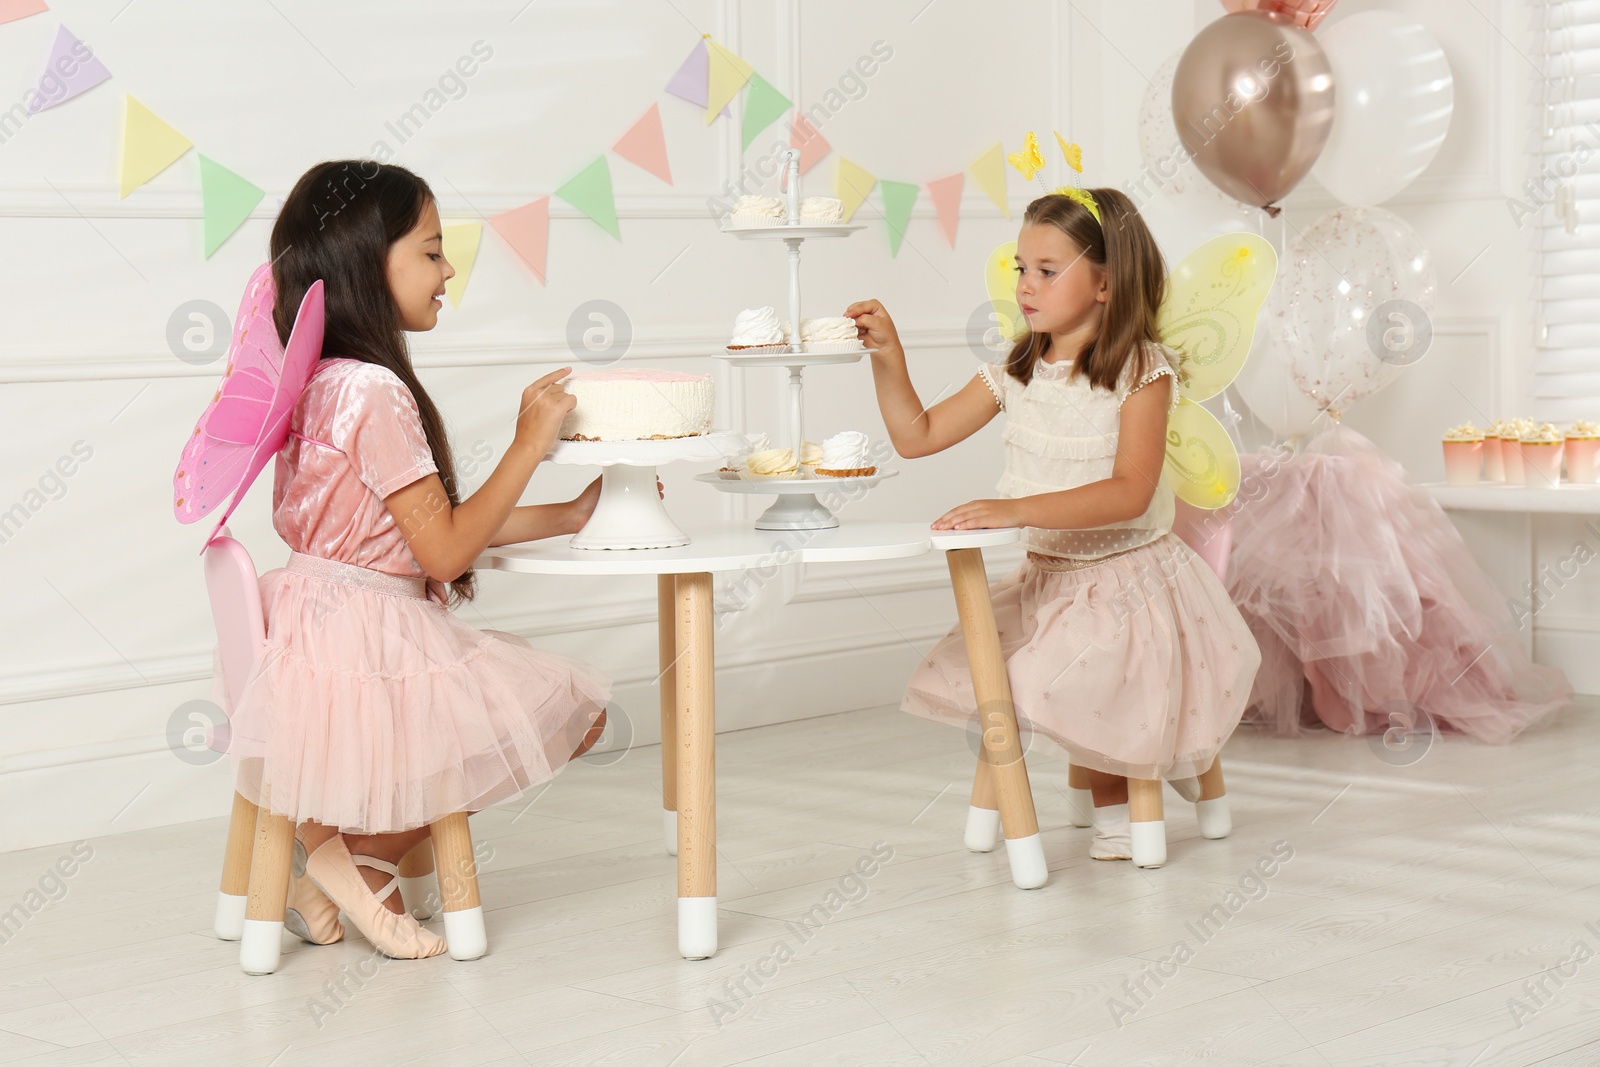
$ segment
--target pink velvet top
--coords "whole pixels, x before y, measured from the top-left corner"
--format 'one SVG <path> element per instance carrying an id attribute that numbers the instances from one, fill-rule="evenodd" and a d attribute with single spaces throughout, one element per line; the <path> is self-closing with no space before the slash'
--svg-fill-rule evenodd
<path id="1" fill-rule="evenodd" d="M 294 551 L 395 574 L 426 578 L 383 500 L 386 496 L 437 470 L 412 394 L 390 370 L 350 358 L 322 358 L 291 415 L 291 431 L 313 440 L 292 436 L 275 461 L 273 519 L 276 532 Z"/>

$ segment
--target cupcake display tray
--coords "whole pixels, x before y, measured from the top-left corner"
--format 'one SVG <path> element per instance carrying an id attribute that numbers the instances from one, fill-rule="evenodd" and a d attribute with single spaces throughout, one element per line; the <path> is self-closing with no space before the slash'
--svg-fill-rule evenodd
<path id="1" fill-rule="evenodd" d="M 837 478 L 822 476 L 764 479 L 747 479 L 736 475 L 731 477 L 716 471 L 695 476 L 695 480 L 731 494 L 776 496 L 776 501 L 754 522 L 754 528 L 764 530 L 830 529 L 839 526 L 839 520 L 827 506 L 817 499 L 819 495 L 862 492 L 897 474 L 896 470 L 880 468 L 873 475 Z"/>

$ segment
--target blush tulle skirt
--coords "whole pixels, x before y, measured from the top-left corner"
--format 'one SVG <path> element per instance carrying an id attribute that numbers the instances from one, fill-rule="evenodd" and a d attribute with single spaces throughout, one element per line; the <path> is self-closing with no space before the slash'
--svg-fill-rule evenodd
<path id="1" fill-rule="evenodd" d="M 1054 755 L 1084 767 L 1136 778 L 1186 777 L 1206 771 L 1241 718 L 1260 657 L 1253 638 L 1213 571 L 1170 532 L 1153 543 L 1076 570 L 1047 570 L 1031 558 L 990 590 L 1013 699 L 1028 754 Z M 977 709 L 962 633 L 958 626 L 940 640 L 912 675 L 901 706 L 906 712 L 980 732 Z"/>
<path id="2" fill-rule="evenodd" d="M 1263 451 L 1244 456 L 1241 494 L 1233 509 L 1229 590 L 1260 646 L 1263 660 L 1245 718 L 1286 735 L 1315 724 L 1352 734 L 1439 729 L 1460 731 L 1484 742 L 1503 743 L 1569 701 L 1573 691 L 1561 671 L 1532 663 L 1513 627 L 1510 613 L 1447 516 L 1426 491 L 1407 483 L 1403 469 L 1357 432 L 1341 426 L 1320 435 L 1295 456 Z"/>
<path id="3" fill-rule="evenodd" d="M 309 819 L 353 833 L 395 832 L 431 823 L 448 813 L 476 810 L 511 799 L 562 771 L 610 695 L 610 682 L 598 669 L 575 659 L 535 648 L 519 636 L 467 626 L 436 600 L 393 595 L 279 569 L 260 578 L 269 639 L 264 655 L 230 715 L 230 750 L 237 788 L 247 799 L 296 821 Z M 217 683 L 213 693 L 226 709 L 225 688 Z"/>

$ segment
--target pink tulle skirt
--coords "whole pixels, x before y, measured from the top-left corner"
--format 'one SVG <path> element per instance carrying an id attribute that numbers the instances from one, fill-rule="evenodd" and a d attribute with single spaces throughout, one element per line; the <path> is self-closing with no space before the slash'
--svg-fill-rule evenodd
<path id="1" fill-rule="evenodd" d="M 611 693 L 608 678 L 587 663 L 535 648 L 518 636 L 467 626 L 435 600 L 393 595 L 278 569 L 260 578 L 269 640 L 262 660 L 230 715 L 230 750 L 238 791 L 253 802 L 297 821 L 309 819 L 353 833 L 395 832 L 431 823 L 448 813 L 478 810 L 510 799 L 562 771 Z M 213 691 L 226 709 L 226 695 L 219 683 Z"/>
<path id="2" fill-rule="evenodd" d="M 1446 515 L 1427 492 L 1406 482 L 1403 469 L 1357 432 L 1341 426 L 1315 437 L 1299 455 L 1282 456 L 1266 451 L 1244 456 L 1241 494 L 1233 509 L 1229 589 L 1263 652 L 1246 718 L 1287 735 L 1316 722 L 1352 734 L 1429 730 L 1429 723 L 1499 744 L 1568 702 L 1573 692 L 1561 671 L 1532 663 L 1512 628 L 1509 612 Z"/>
<path id="3" fill-rule="evenodd" d="M 1056 755 L 1084 767 L 1137 778 L 1185 777 L 1206 771 L 1240 720 L 1260 657 L 1253 638 L 1217 576 L 1176 536 L 1169 534 L 1148 545 L 1074 571 L 1045 570 L 1030 559 L 991 589 L 998 630 L 1018 720 L 1029 752 Z M 940 641 L 912 675 L 901 708 L 915 715 L 981 731 L 962 633 L 958 627 Z"/>

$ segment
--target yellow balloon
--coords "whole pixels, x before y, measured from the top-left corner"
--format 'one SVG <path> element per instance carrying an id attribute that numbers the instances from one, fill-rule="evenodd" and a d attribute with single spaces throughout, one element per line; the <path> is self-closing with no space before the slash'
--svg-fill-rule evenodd
<path id="1" fill-rule="evenodd" d="M 998 246 L 987 260 L 984 273 L 986 289 L 992 306 L 995 322 L 1002 337 L 1012 343 L 1027 333 L 1027 324 L 1016 301 L 1017 276 L 1015 260 L 1018 242 L 1012 241 Z"/>
<path id="2" fill-rule="evenodd" d="M 1200 509 L 1214 510 L 1227 506 L 1237 494 L 1241 475 L 1240 463 L 1234 443 L 1221 422 L 1201 405 L 1185 397 L 1180 402 L 1168 420 L 1165 472 L 1169 486 L 1178 497 Z"/>
<path id="3" fill-rule="evenodd" d="M 1278 261 L 1271 244 L 1253 233 L 1233 233 L 1206 242 L 1183 259 L 1169 274 L 1166 297 L 1158 314 L 1157 330 L 1163 342 L 1179 351 L 1184 374 L 1179 388 L 1182 395 L 1200 402 L 1221 393 L 1238 374 L 1250 352 L 1259 311 L 1274 281 Z"/>

